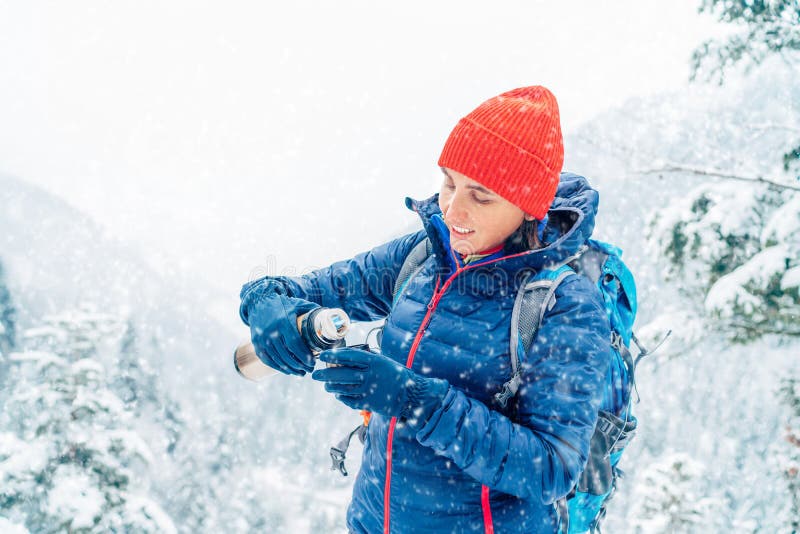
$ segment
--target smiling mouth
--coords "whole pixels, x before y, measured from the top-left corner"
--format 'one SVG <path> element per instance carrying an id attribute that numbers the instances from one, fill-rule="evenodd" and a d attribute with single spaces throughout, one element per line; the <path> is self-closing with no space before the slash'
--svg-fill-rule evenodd
<path id="1" fill-rule="evenodd" d="M 455 225 L 451 225 L 451 233 L 453 233 L 460 236 L 465 236 L 475 232 L 474 231 L 474 230 L 468 228 L 462 227 Z"/>

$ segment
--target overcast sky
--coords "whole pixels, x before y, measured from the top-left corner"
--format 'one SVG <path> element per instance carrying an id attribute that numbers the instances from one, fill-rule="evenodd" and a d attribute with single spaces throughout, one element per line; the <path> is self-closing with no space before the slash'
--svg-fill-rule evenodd
<path id="1" fill-rule="evenodd" d="M 566 134 L 599 112 L 637 95 L 647 95 L 686 87 L 691 49 L 720 29 L 709 17 L 697 15 L 697 0 L 554 1 L 268 2 L 80 2 L 0 1 L 0 171 L 43 186 L 95 218 L 115 234 L 144 248 L 151 263 L 191 270 L 234 294 L 255 265 L 266 264 L 279 271 L 301 270 L 346 257 L 371 246 L 414 220 L 403 206 L 403 196 L 428 197 L 438 179 L 436 163 L 443 142 L 458 119 L 487 98 L 514 87 L 542 83 L 553 90 L 559 101 Z"/>

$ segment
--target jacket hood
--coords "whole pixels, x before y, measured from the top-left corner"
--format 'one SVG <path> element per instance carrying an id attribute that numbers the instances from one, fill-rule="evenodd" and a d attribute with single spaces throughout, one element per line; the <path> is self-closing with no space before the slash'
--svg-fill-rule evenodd
<path id="1" fill-rule="evenodd" d="M 599 202 L 599 193 L 592 188 L 584 177 L 571 173 L 563 172 L 560 176 L 560 180 L 555 198 L 548 213 L 548 218 L 544 233 L 546 247 L 505 256 L 488 262 L 476 262 L 475 267 L 501 269 L 515 273 L 521 270 L 539 270 L 556 266 L 577 253 L 586 243 L 593 231 Z M 455 256 L 450 246 L 448 232 L 436 219 L 441 220 L 442 214 L 438 204 L 438 193 L 424 200 L 416 200 L 406 197 L 406 206 L 416 212 L 420 217 L 442 268 L 450 271 L 454 266 Z"/>

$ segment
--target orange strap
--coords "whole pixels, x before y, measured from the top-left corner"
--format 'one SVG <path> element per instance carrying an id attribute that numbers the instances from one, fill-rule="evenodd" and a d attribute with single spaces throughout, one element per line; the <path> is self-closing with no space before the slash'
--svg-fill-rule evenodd
<path id="1" fill-rule="evenodd" d="M 363 423 L 365 427 L 368 426 L 371 416 L 371 412 L 366 410 L 361 410 L 360 413 L 363 419 Z"/>

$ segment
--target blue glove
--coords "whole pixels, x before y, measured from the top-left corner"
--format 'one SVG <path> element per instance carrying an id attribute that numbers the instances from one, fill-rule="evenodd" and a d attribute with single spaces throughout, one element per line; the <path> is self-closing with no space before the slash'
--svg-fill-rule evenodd
<path id="1" fill-rule="evenodd" d="M 252 343 L 259 359 L 267 365 L 285 374 L 302 376 L 313 370 L 315 361 L 311 351 L 303 340 L 297 327 L 297 317 L 309 312 L 318 307 L 315 303 L 287 296 L 283 286 L 271 280 L 267 280 L 250 287 L 246 286 L 242 291 L 243 298 L 240 308 L 240 315 L 243 321 L 250 326 Z"/>
<path id="2" fill-rule="evenodd" d="M 325 382 L 325 390 L 335 394 L 336 398 L 351 408 L 368 410 L 389 417 L 395 416 L 412 424 L 423 424 L 441 403 L 449 389 L 449 384 L 446 380 L 423 377 L 388 357 L 360 349 L 344 347 L 323 351 L 320 355 L 319 360 L 338 366 L 315 371 L 312 375 L 313 380 Z"/>
<path id="3" fill-rule="evenodd" d="M 241 320 L 248 326 L 250 326 L 249 317 L 249 309 L 256 301 L 276 295 L 288 295 L 288 293 L 283 285 L 275 279 L 268 277 L 264 277 L 244 284 L 240 292 L 240 297 L 241 301 L 239 311 Z"/>

